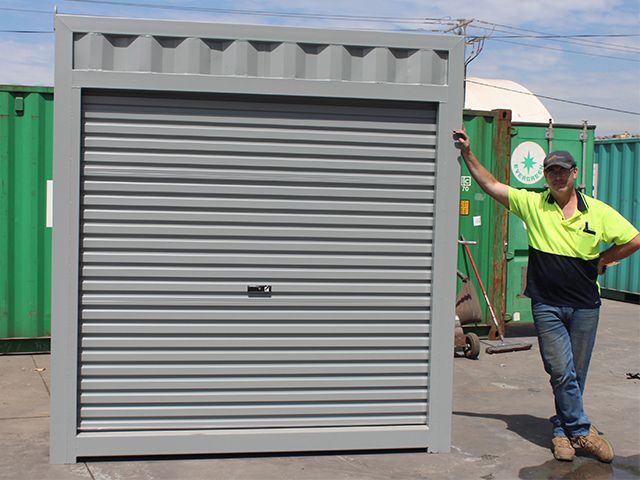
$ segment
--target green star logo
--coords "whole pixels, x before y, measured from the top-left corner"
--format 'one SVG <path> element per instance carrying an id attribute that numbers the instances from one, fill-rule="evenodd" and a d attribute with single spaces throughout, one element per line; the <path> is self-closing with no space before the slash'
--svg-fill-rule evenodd
<path id="1" fill-rule="evenodd" d="M 522 163 L 523 167 L 527 170 L 527 174 L 531 174 L 531 170 L 534 166 L 536 162 L 530 151 L 527 151 L 527 156 L 523 159 Z"/>

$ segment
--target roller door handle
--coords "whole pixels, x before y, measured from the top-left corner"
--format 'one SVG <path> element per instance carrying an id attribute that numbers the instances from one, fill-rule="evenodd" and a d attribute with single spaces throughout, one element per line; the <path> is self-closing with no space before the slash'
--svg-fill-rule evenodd
<path id="1" fill-rule="evenodd" d="M 247 292 L 249 296 L 253 296 L 270 297 L 272 292 L 272 285 L 247 285 Z"/>

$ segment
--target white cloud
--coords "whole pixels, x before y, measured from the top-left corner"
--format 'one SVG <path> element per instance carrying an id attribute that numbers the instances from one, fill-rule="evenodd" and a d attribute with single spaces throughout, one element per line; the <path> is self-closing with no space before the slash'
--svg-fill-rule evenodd
<path id="1" fill-rule="evenodd" d="M 39 43 L 32 43 L 30 44 L 13 41 L 0 41 L 0 51 L 4 52 L 2 60 L 3 65 L 0 74 L 0 83 L 7 84 L 32 85 L 38 85 L 53 86 L 53 72 L 54 56 L 53 35 L 51 40 Z"/>

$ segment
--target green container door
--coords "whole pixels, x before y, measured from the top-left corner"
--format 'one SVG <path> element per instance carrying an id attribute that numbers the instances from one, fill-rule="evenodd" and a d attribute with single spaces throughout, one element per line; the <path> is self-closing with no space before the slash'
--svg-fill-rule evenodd
<path id="1" fill-rule="evenodd" d="M 576 160 L 579 170 L 578 185 L 588 196 L 593 194 L 593 173 L 594 127 L 555 125 L 551 129 L 547 125 L 514 123 L 512 127 L 510 185 L 516 188 L 525 188 L 530 190 L 541 191 L 546 187 L 541 164 L 549 150 L 565 150 L 570 152 Z M 522 220 L 509 213 L 508 228 L 508 246 L 506 254 L 507 266 L 506 297 L 506 321 L 529 323 L 533 321 L 530 305 L 530 299 L 523 295 L 526 285 L 526 276 L 528 261 L 528 242 L 526 228 Z"/>
<path id="2" fill-rule="evenodd" d="M 53 88 L 0 86 L 0 264 L 0 353 L 4 353 L 49 350 L 50 323 L 51 247 L 51 219 L 48 213 L 48 191 L 52 174 L 53 107 Z"/>
<path id="3" fill-rule="evenodd" d="M 506 265 L 504 261 L 504 251 L 507 228 L 507 210 L 482 191 L 471 175 L 465 165 L 461 160 L 460 202 L 459 211 L 459 231 L 467 241 L 478 242 L 469 246 L 499 320 L 503 318 L 505 303 L 505 295 Z M 482 163 L 499 179 L 504 182 L 508 182 L 509 168 L 511 110 L 496 110 L 489 112 L 464 111 L 464 125 L 472 143 L 474 151 Z M 486 334 L 489 330 L 491 323 L 490 313 L 464 250 L 458 246 L 458 270 L 470 277 L 480 297 L 480 303 L 483 313 L 483 324 L 479 325 L 478 333 Z M 458 279 L 458 291 L 462 285 Z"/>
<path id="4" fill-rule="evenodd" d="M 618 211 L 636 227 L 640 229 L 640 136 L 622 139 L 604 139 L 595 141 L 595 154 L 597 166 L 597 198 L 610 205 Z M 633 301 L 637 302 L 640 297 L 640 254 L 637 253 L 621 261 L 619 265 L 608 269 L 604 276 L 600 277 L 601 292 L 603 297 Z"/>

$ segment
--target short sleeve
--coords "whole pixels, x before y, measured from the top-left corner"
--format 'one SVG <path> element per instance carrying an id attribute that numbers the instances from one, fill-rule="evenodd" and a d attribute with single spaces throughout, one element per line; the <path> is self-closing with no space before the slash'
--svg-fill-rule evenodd
<path id="1" fill-rule="evenodd" d="M 625 218 L 613 208 L 603 203 L 604 210 L 605 209 L 603 217 L 603 233 L 602 240 L 607 243 L 618 245 L 626 244 L 638 235 L 639 231 Z"/>
<path id="2" fill-rule="evenodd" d="M 509 211 L 525 221 L 529 208 L 530 198 L 532 194 L 537 197 L 535 193 L 522 189 L 517 189 L 509 186 L 508 192 L 509 204 Z"/>

